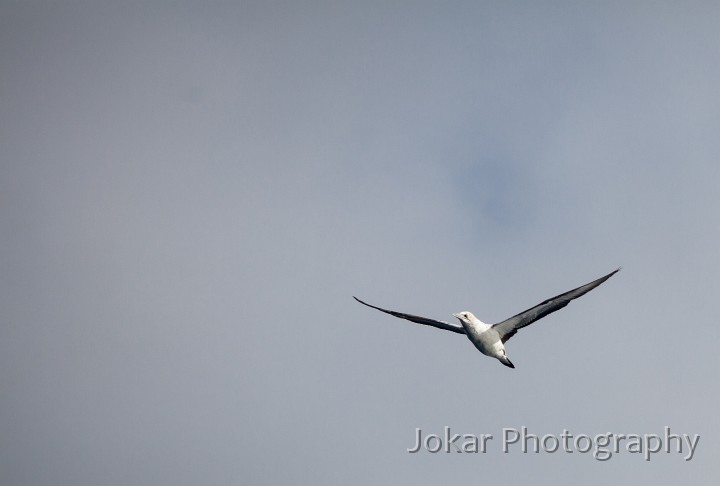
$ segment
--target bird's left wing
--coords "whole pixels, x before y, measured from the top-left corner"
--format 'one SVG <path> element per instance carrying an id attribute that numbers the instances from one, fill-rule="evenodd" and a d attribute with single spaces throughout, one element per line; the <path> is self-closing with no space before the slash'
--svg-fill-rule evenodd
<path id="1" fill-rule="evenodd" d="M 460 334 L 466 334 L 465 329 L 461 326 L 446 322 L 409 314 L 388 310 L 369 304 L 353 296 L 355 300 L 362 304 L 393 316 L 411 321 L 417 323 L 434 327 L 454 332 Z"/>
<path id="2" fill-rule="evenodd" d="M 521 328 L 527 326 L 540 319 L 568 305 L 570 301 L 583 295 L 598 286 L 604 282 L 621 269 L 618 269 L 594 281 L 582 286 L 546 300 L 539 304 L 508 319 L 499 323 L 493 325 L 493 329 L 498 332 L 503 343 L 510 339 Z"/>

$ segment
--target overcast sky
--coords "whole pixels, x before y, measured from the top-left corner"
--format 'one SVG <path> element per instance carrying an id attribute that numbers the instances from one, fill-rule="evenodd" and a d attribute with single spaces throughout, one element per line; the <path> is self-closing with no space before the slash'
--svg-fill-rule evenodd
<path id="1" fill-rule="evenodd" d="M 2 1 L 0 9 L 0 480 L 3 485 L 315 484 L 572 483 L 717 484 L 720 474 L 717 413 L 720 328 L 715 302 L 720 294 L 720 3 L 711 2 L 63 2 Z M 466 309 L 491 324 L 619 267 L 624 270 L 588 295 L 519 333 L 507 345 L 515 371 L 483 356 L 463 336 L 401 321 L 355 303 L 352 294 L 380 306 L 446 320 Z M 536 434 L 662 434 L 664 429 L 702 436 L 691 462 L 679 454 L 656 454 L 650 462 L 625 451 L 602 463 L 589 454 L 501 452 L 501 429 L 523 427 Z M 408 454 L 417 428 L 440 434 L 446 425 L 460 433 L 495 435 L 486 454 Z"/>

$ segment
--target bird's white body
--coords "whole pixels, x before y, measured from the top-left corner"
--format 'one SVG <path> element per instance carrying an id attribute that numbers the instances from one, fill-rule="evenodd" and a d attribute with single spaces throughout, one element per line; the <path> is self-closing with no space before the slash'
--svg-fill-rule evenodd
<path id="1" fill-rule="evenodd" d="M 452 315 L 460 321 L 465 331 L 468 338 L 480 352 L 487 356 L 495 358 L 499 360 L 507 366 L 514 367 L 507 357 L 504 345 L 498 332 L 493 329 L 492 325 L 485 323 L 476 318 L 471 312 L 466 311 Z"/>

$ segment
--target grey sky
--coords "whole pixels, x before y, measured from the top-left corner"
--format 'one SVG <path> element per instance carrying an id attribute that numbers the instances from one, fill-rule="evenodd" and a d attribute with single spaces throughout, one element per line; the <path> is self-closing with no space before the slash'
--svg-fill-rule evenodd
<path id="1" fill-rule="evenodd" d="M 720 293 L 719 159 L 720 147 L 720 7 L 716 2 L 314 2 L 142 2 L 118 3 L 0 2 L 0 426 L 0 483 L 9 485 L 108 484 L 420 484 L 461 482 L 606 483 L 715 484 L 720 476 L 717 372 L 719 331 L 714 301 Z M 461 433 L 500 434 L 501 428 L 527 426 L 533 433 L 662 433 L 663 429 L 702 436 L 694 460 L 663 454 L 648 462 L 626 453 L 600 463 L 587 454 L 502 454 L 496 443 L 486 455 L 408 454 L 416 427 L 439 433 L 446 424 Z M 520 332 L 507 346 L 516 371 L 481 356 L 464 337 L 400 321 L 355 303 L 352 294 L 382 306 L 442 319 L 465 309 L 492 323 L 621 266 L 624 271 L 569 307 Z M 545 351 L 560 341 L 556 355 Z"/>

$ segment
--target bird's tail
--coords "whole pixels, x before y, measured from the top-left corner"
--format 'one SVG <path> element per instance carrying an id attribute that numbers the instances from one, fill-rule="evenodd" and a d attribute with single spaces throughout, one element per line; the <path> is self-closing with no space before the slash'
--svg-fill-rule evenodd
<path id="1" fill-rule="evenodd" d="M 504 355 L 503 359 L 500 359 L 500 362 L 504 365 L 506 366 L 514 369 L 515 367 L 513 363 L 505 356 Z"/>

